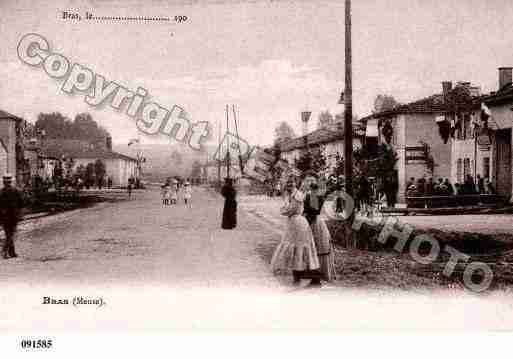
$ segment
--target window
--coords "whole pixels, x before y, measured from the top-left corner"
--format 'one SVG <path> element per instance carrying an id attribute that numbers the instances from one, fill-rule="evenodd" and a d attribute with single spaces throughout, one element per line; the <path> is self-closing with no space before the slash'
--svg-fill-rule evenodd
<path id="1" fill-rule="evenodd" d="M 457 182 L 462 183 L 463 181 L 463 162 L 461 158 L 457 160 Z"/>
<path id="2" fill-rule="evenodd" d="M 472 136 L 471 131 L 472 133 L 471 127 L 471 123 L 470 114 L 464 114 L 463 118 L 464 128 L 464 139 L 468 139 L 472 138 Z"/>
<path id="3" fill-rule="evenodd" d="M 488 157 L 484 157 L 483 160 L 483 176 L 484 178 L 488 177 L 489 179 L 490 175 L 490 158 Z"/>
<path id="4" fill-rule="evenodd" d="M 462 117 L 460 113 L 459 113 L 455 115 L 456 119 L 456 125 L 457 129 L 456 138 L 459 140 L 463 140 L 463 138 L 464 126 Z"/>
<path id="5" fill-rule="evenodd" d="M 469 158 L 465 158 L 463 164 L 463 173 L 464 179 L 468 176 L 466 175 L 471 175 L 471 167 L 470 160 Z"/>

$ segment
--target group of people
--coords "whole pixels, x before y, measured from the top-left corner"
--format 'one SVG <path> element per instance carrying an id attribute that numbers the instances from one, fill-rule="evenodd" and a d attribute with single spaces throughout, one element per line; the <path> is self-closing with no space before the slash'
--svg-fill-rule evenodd
<path id="1" fill-rule="evenodd" d="M 274 253 L 271 262 L 272 271 L 292 271 L 294 285 L 299 285 L 302 279 L 310 279 L 310 286 L 321 286 L 321 280 L 332 281 L 335 277 L 334 255 L 330 233 L 326 225 L 323 207 L 325 196 L 314 181 L 303 181 L 303 185 L 299 185 L 297 178 L 292 177 L 287 180 L 284 190 L 285 205 L 281 208 L 280 213 L 287 218 L 286 229 L 281 241 Z"/>
<path id="2" fill-rule="evenodd" d="M 165 206 L 177 204 L 179 195 L 181 191 L 184 202 L 187 206 L 190 202 L 192 195 L 192 188 L 189 181 L 185 181 L 182 185 L 177 180 L 173 180 L 172 182 L 168 180 L 161 188 L 162 198 L 162 204 Z"/>
<path id="3" fill-rule="evenodd" d="M 334 255 L 331 236 L 325 221 L 324 202 L 327 194 L 326 190 L 319 188 L 314 178 L 304 180 L 301 185 L 297 177 L 290 177 L 283 187 L 282 192 L 285 202 L 279 213 L 286 217 L 286 230 L 283 235 L 280 243 L 275 250 L 271 262 L 273 272 L 283 271 L 292 272 L 294 285 L 299 285 L 302 279 L 310 279 L 309 286 L 322 286 L 322 280 L 331 281 L 335 279 Z M 237 208 L 236 191 L 231 178 L 226 178 L 221 190 L 221 194 L 225 199 L 222 218 L 222 228 L 228 230 L 236 228 L 237 224 Z M 341 187 L 336 183 L 329 182 L 328 191 Z"/>
<path id="4" fill-rule="evenodd" d="M 443 179 L 433 180 L 433 178 L 425 179 L 424 177 L 416 180 L 412 176 L 406 185 L 406 196 L 430 196 L 434 195 L 445 196 L 456 195 L 479 194 L 495 194 L 495 190 L 492 183 L 488 177 L 483 178 L 478 173 L 476 180 L 469 174 L 467 174 L 463 183 L 456 183 L 453 185 L 447 178 Z"/>

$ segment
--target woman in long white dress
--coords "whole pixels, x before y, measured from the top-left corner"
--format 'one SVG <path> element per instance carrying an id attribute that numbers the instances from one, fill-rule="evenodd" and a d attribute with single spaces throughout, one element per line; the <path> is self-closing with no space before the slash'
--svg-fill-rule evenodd
<path id="1" fill-rule="evenodd" d="M 317 270 L 320 266 L 312 232 L 308 223 L 303 215 L 303 209 L 304 193 L 296 188 L 295 182 L 289 180 L 285 189 L 287 202 L 285 206 L 281 208 L 281 214 L 287 217 L 286 230 L 280 243 L 274 253 L 271 262 L 271 267 L 274 273 L 279 270 L 288 271 L 292 271 L 294 284 L 298 285 L 306 272 Z"/>

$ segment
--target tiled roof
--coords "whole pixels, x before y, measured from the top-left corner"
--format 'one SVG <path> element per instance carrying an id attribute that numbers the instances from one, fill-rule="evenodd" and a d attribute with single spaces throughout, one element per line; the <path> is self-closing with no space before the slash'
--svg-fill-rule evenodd
<path id="1" fill-rule="evenodd" d="M 0 118 L 7 118 L 14 119 L 18 121 L 21 121 L 22 119 L 16 116 L 2 110 L 0 110 Z"/>
<path id="2" fill-rule="evenodd" d="M 479 104 L 482 96 L 472 97 L 469 89 L 461 86 L 457 86 L 449 92 L 448 96 L 449 100 L 447 102 L 443 94 L 437 94 L 412 102 L 394 107 L 392 109 L 372 114 L 361 119 L 361 122 L 376 118 L 388 117 L 400 114 L 441 114 L 454 111 L 454 108 L 468 107 L 473 108 Z"/>
<path id="3" fill-rule="evenodd" d="M 280 151 L 285 152 L 291 151 L 295 149 L 300 149 L 305 147 L 305 137 L 307 138 L 308 145 L 312 145 L 323 144 L 333 142 L 344 139 L 344 135 L 342 131 L 336 131 L 332 129 L 321 128 L 310 133 L 305 136 L 303 136 L 293 139 L 284 142 L 280 144 Z M 365 131 L 359 122 L 358 124 L 353 124 L 353 137 L 361 137 L 365 135 Z"/>
<path id="4" fill-rule="evenodd" d="M 436 94 L 426 98 L 403 105 L 397 106 L 393 109 L 372 114 L 361 119 L 361 123 L 374 118 L 393 116 L 397 114 L 420 113 L 437 113 L 441 114 L 453 111 L 454 106 L 466 106 L 474 110 L 478 110 L 482 102 L 486 103 L 487 105 L 491 106 L 505 102 L 513 102 L 513 84 L 509 83 L 497 92 L 491 92 L 490 94 L 475 96 L 470 99 L 462 99 L 451 104 L 445 102 L 443 94 Z M 455 91 L 459 87 L 455 87 L 452 91 Z"/>
<path id="5" fill-rule="evenodd" d="M 444 96 L 440 94 L 436 94 L 407 104 L 397 106 L 392 109 L 372 114 L 361 119 L 360 121 L 364 121 L 375 118 L 391 116 L 398 114 L 424 113 L 443 113 L 448 111 L 448 105 L 444 101 Z"/>
<path id="6" fill-rule="evenodd" d="M 487 95 L 481 97 L 480 100 L 484 102 L 488 105 L 492 105 L 500 103 L 504 101 L 510 101 L 510 103 L 513 99 L 513 84 L 509 83 L 497 92 L 493 92 Z"/>
<path id="7" fill-rule="evenodd" d="M 136 159 L 113 151 L 110 151 L 104 147 L 96 145 L 96 146 L 86 141 L 78 140 L 64 140 L 46 139 L 48 140 L 43 140 L 41 145 L 43 156 L 53 158 L 70 157 L 76 159 L 122 159 L 132 161 L 136 161 Z"/>

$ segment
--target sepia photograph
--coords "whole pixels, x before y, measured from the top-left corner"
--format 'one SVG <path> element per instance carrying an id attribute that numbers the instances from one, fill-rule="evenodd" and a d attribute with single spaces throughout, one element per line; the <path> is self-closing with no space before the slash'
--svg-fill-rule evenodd
<path id="1" fill-rule="evenodd" d="M 217 332 L 388 332 L 510 332 L 513 328 L 513 4 L 507 0 L 309 0 L 60 0 L 54 1 L 0 0 L 0 273 L 0 333 L 20 333 L 15 344 L 19 351 L 49 352 L 60 344 L 54 333 Z"/>

